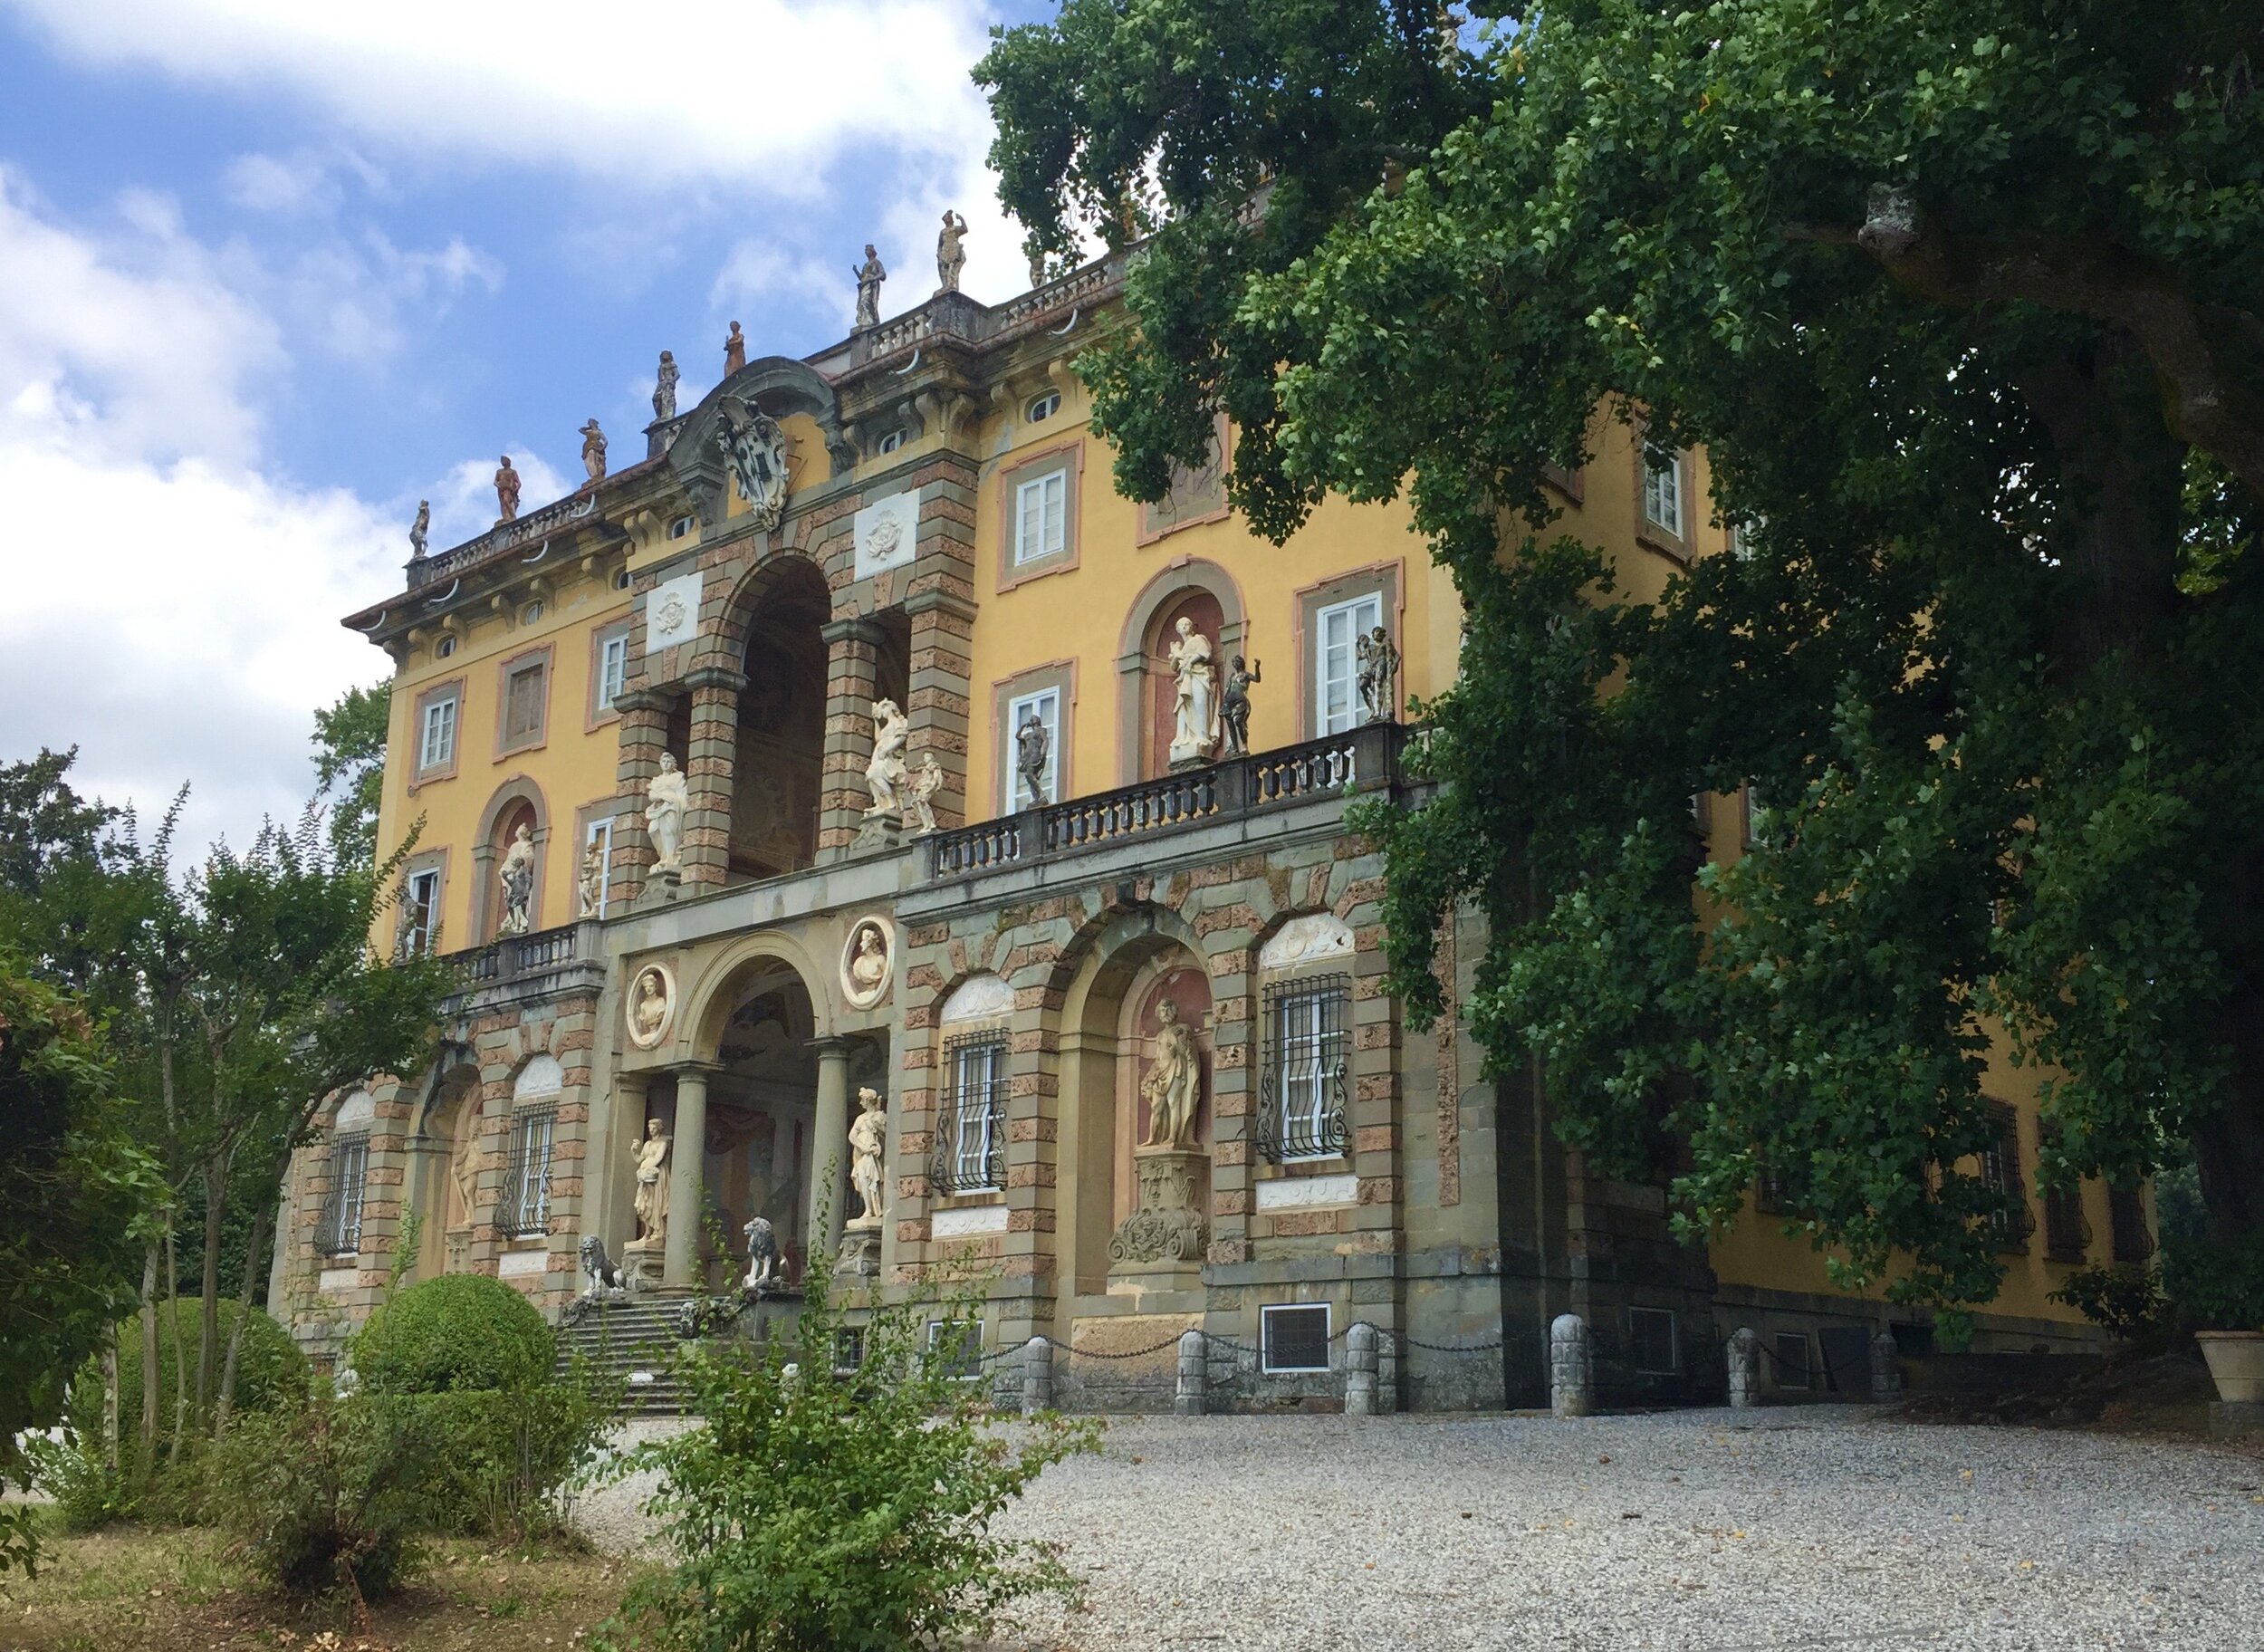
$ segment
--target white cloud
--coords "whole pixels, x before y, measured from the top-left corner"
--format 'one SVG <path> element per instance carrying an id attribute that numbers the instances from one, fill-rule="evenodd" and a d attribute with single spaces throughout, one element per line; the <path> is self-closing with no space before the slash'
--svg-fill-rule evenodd
<path id="1" fill-rule="evenodd" d="M 383 193 L 387 187 L 383 173 L 351 150 L 328 154 L 301 148 L 283 156 L 253 151 L 237 157 L 223 170 L 222 193 L 234 204 L 248 211 L 284 216 L 326 214 L 335 209 L 344 197 L 340 175 L 350 172 L 368 190 Z"/>
<path id="2" fill-rule="evenodd" d="M 762 315 L 781 303 L 805 305 L 819 314 L 832 315 L 845 334 L 854 317 L 856 287 L 849 261 L 844 256 L 838 268 L 812 255 L 798 254 L 757 238 L 746 238 L 734 245 L 710 287 L 710 312 L 743 321 L 753 351 L 769 348 L 760 338 Z M 719 331 L 714 342 L 714 359 L 720 368 L 724 336 Z M 680 405 L 694 405 L 687 398 Z"/>
<path id="3" fill-rule="evenodd" d="M 572 488 L 560 472 L 523 444 L 504 447 L 496 456 L 467 458 L 457 463 L 434 486 L 429 544 L 435 554 L 475 536 L 495 524 L 499 504 L 494 484 L 501 456 L 508 454 L 522 482 L 520 514 L 525 514 L 564 497 Z M 576 486 L 582 473 L 576 472 Z"/>
<path id="4" fill-rule="evenodd" d="M 755 183 L 775 196 L 811 198 L 825 187 L 819 171 L 849 149 L 879 145 L 923 152 L 978 152 L 987 139 L 986 112 L 966 71 L 985 48 L 983 7 L 968 0 L 686 0 L 653 15 L 586 0 L 557 0 L 542 8 L 479 0 L 397 0 L 389 5 L 309 5 L 303 0 L 7 0 L 70 56 L 94 65 L 150 67 L 192 83 L 302 99 L 372 143 L 429 158 L 475 158 L 638 181 L 706 178 Z"/>

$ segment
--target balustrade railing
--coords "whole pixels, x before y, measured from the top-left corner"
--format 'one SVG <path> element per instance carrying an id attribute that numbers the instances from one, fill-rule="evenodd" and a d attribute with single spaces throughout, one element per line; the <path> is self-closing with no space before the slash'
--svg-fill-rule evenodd
<path id="1" fill-rule="evenodd" d="M 467 978 L 475 985 L 494 984 L 548 971 L 578 959 L 579 925 L 567 925 L 523 936 L 503 937 L 473 953 L 467 963 Z"/>
<path id="2" fill-rule="evenodd" d="M 1103 847 L 1127 840 L 1180 831 L 1325 795 L 1341 795 L 1390 785 L 1397 776 L 1398 754 L 1408 732 L 1399 725 L 1373 724 L 1297 745 L 1187 770 L 1104 792 L 934 834 L 927 840 L 931 879 L 969 877 L 1005 867 Z"/>

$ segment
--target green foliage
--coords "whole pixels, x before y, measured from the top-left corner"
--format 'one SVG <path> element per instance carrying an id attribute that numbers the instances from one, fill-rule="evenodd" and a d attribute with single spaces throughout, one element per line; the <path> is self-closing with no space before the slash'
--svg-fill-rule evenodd
<path id="1" fill-rule="evenodd" d="M 372 1313 L 351 1344 L 350 1361 L 361 1383 L 375 1393 L 430 1394 L 464 1390 L 527 1389 L 549 1378 L 556 1358 L 555 1335 L 542 1315 L 520 1292 L 491 1276 L 446 1273 L 408 1288 Z"/>
<path id="2" fill-rule="evenodd" d="M 2092 1264 L 2071 1272 L 2049 1298 L 2077 1309 L 2085 1318 L 2122 1340 L 2139 1340 L 2161 1330 L 2170 1306 L 2158 1272 L 2150 1264 Z"/>
<path id="3" fill-rule="evenodd" d="M 305 1394 L 311 1378 L 309 1362 L 285 1329 L 265 1311 L 254 1308 L 247 1316 L 238 1301 L 224 1298 L 217 1305 L 218 1333 L 223 1348 L 240 1321 L 244 1329 L 234 1407 L 236 1410 L 269 1411 Z M 159 1457 L 169 1453 L 174 1430 L 177 1342 L 192 1372 L 200 1360 L 204 1305 L 195 1298 L 177 1298 L 155 1303 L 160 1406 L 156 1451 Z M 136 1427 L 142 1384 L 142 1314 L 138 1311 L 118 1325 L 118 1367 L 121 1417 L 120 1456 L 130 1483 L 139 1483 L 157 1465 L 141 1461 Z M 82 1368 L 72 1389 L 70 1424 L 83 1439 L 99 1439 L 103 1393 L 99 1372 L 91 1363 Z"/>
<path id="4" fill-rule="evenodd" d="M 361 868 L 374 864 L 390 705 L 389 685 L 381 684 L 349 690 L 331 706 L 315 712 L 316 768 L 319 797 L 331 800 L 328 831 L 332 852 L 340 865 Z"/>
<path id="5" fill-rule="evenodd" d="M 2168 1295 L 2186 1321 L 2203 1330 L 2264 1330 L 2264 1234 L 2234 1244 L 2217 1244 L 2205 1240 L 2165 1240 L 2162 1252 L 2162 1280 Z"/>
<path id="6" fill-rule="evenodd" d="M 565 1520 L 567 1493 L 598 1465 L 620 1404 L 622 1384 L 581 1369 L 566 1380 L 520 1388 L 356 1396 L 359 1401 L 400 1412 L 403 1436 L 434 1442 L 422 1488 L 420 1522 L 427 1532 L 522 1536 L 556 1528 Z"/>
<path id="7" fill-rule="evenodd" d="M 2256 8 L 2182 0 L 2144 12 L 2054 0 L 1729 0 L 1682 11 L 1619 0 L 1535 8 L 1465 52 L 1428 44 L 1450 91 L 1435 102 L 1380 97 L 1400 6 L 1329 7 L 1328 56 L 1281 54 L 1273 83 L 1241 70 L 1319 14 L 1304 0 L 1072 4 L 1055 26 L 1008 32 L 977 75 L 993 87 L 1003 197 L 1050 249 L 1071 226 L 1106 235 L 1116 188 L 1136 170 L 1156 182 L 1152 248 L 1127 279 L 1131 323 L 1079 360 L 1127 490 L 1151 495 L 1215 408 L 1238 421 L 1233 499 L 1253 528 L 1281 538 L 1327 493 L 1375 501 L 1404 492 L 1467 609 L 1460 682 L 1426 707 L 1436 800 L 1416 814 L 1363 813 L 1387 854 L 1389 982 L 1416 1020 L 1441 1008 L 1434 936 L 1458 903 L 1474 902 L 1492 927 L 1466 1014 L 1501 1075 L 1542 1082 L 1561 1132 L 1625 1174 L 1670 1175 L 1688 1234 L 1732 1217 L 1762 1161 L 1840 1277 L 1952 1312 L 1993 1297 L 2003 1273 L 1972 1155 L 1990 1137 L 1980 1086 L 1992 1020 L 2045 1082 L 2063 1171 L 2132 1185 L 2193 1143 L 2216 1236 L 2264 1231 L 2264 101 L 2252 87 L 2264 34 Z M 1742 554 L 1701 561 L 1643 602 L 1613 589 L 1595 552 L 1559 537 L 1546 474 L 1593 456 L 1600 408 L 1654 448 L 1705 447 L 1720 514 L 1747 529 Z M 1773 805 L 1750 852 L 1716 807 L 1715 866 L 1700 870 L 1685 800 L 1753 785 Z M 1367 188 L 1357 143 L 1420 150 L 1403 178 Z"/>
<path id="8" fill-rule="evenodd" d="M 997 1538 L 989 1524 L 1048 1465 L 1096 1446 L 1097 1426 L 1045 1416 L 1009 1431 L 992 1426 L 980 1385 L 957 1379 L 952 1342 L 932 1354 L 926 1344 L 926 1320 L 971 1315 L 974 1300 L 915 1300 L 878 1311 L 863 1328 L 863 1366 L 850 1378 L 832 1376 L 839 1314 L 828 1299 L 823 1271 L 812 1271 L 805 1312 L 790 1337 L 761 1344 L 733 1341 L 694 1348 L 682 1357 L 677 1374 L 706 1426 L 629 1453 L 619 1471 L 657 1470 L 662 1484 L 648 1507 L 660 1521 L 676 1564 L 634 1586 L 602 1646 L 744 1648 L 744 1652 L 901 1652 L 983 1635 L 1019 1598 L 1074 1587 L 1050 1546 Z"/>
<path id="9" fill-rule="evenodd" d="M 26 1448 L 33 1484 L 51 1499 L 56 1521 L 62 1532 L 79 1535 L 97 1531 L 132 1513 L 135 1500 L 123 1473 L 110 1465 L 99 1432 L 90 1436 L 72 1427 L 55 1439 L 43 1435 L 33 1436 Z"/>

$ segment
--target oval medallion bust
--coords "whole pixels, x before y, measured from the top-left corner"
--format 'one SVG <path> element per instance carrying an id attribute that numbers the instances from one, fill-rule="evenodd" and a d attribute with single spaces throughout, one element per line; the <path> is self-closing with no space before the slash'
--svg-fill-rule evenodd
<path id="1" fill-rule="evenodd" d="M 846 1001 L 856 1009 L 871 1009 L 886 997 L 893 978 L 895 936 L 893 921 L 885 916 L 870 915 L 852 922 L 843 950 L 840 967 L 840 985 Z"/>
<path id="2" fill-rule="evenodd" d="M 654 1050 L 663 1042 L 671 1029 L 676 1004 L 676 984 L 672 970 L 667 964 L 650 963 L 638 968 L 632 978 L 624 1004 L 628 1035 L 632 1045 L 640 1050 Z"/>

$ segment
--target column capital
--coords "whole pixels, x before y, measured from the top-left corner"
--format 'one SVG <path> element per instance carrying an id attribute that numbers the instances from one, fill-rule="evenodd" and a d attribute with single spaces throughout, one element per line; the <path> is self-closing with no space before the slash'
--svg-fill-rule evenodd
<path id="1" fill-rule="evenodd" d="M 612 704 L 615 709 L 625 712 L 665 712 L 669 709 L 672 696 L 657 689 L 648 687 L 624 690 L 615 695 Z"/>
<path id="2" fill-rule="evenodd" d="M 861 616 L 851 616 L 829 621 L 820 628 L 821 639 L 830 648 L 843 641 L 861 642 L 878 647 L 885 635 L 877 619 Z"/>
<path id="3" fill-rule="evenodd" d="M 810 1047 L 816 1052 L 820 1059 L 845 1059 L 853 1040 L 848 1035 L 822 1035 L 808 1041 Z"/>
<path id="4" fill-rule="evenodd" d="M 703 1082 L 724 1071 L 726 1067 L 722 1062 L 709 1060 L 694 1060 L 672 1063 L 665 1069 L 648 1071 L 648 1077 L 655 1071 L 664 1071 L 680 1081 L 686 1078 L 696 1079 Z"/>
<path id="5" fill-rule="evenodd" d="M 946 589 L 929 588 L 908 594 L 900 606 L 908 617 L 938 610 L 971 621 L 977 616 L 977 605 L 972 600 Z"/>
<path id="6" fill-rule="evenodd" d="M 727 667 L 707 666 L 686 672 L 680 680 L 688 690 L 721 688 L 735 694 L 743 691 L 749 680 L 745 674 Z"/>

